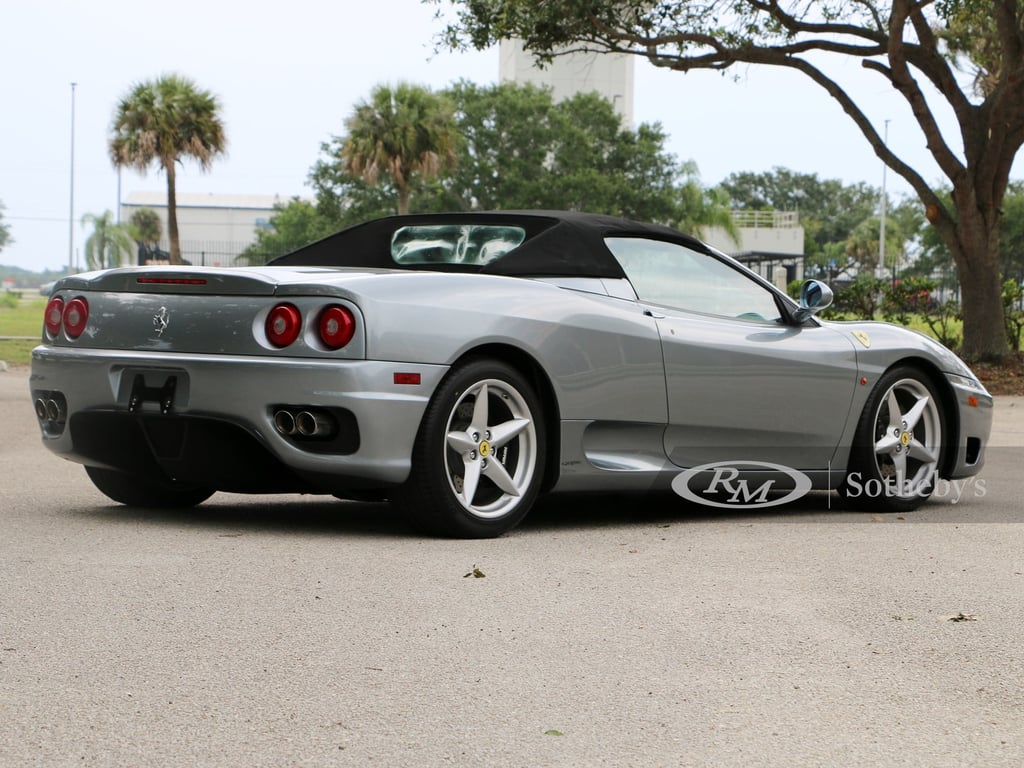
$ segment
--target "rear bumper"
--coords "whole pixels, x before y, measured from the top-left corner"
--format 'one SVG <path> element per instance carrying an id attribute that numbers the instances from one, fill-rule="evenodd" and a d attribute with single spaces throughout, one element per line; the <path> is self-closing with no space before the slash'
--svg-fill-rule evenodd
<path id="1" fill-rule="evenodd" d="M 267 466 L 274 465 L 306 481 L 305 485 L 327 491 L 348 486 L 386 486 L 404 482 L 410 469 L 412 448 L 425 407 L 448 367 L 373 361 L 287 359 L 241 356 L 180 354 L 67 349 L 44 346 L 34 349 L 30 382 L 33 399 L 55 399 L 64 408 L 58 419 L 39 418 L 44 444 L 52 452 L 79 463 L 123 469 L 128 456 L 142 449 L 169 475 L 174 473 L 174 434 L 183 431 L 179 449 L 194 452 L 200 443 L 207 464 L 243 453 L 266 454 L 252 466 L 252 491 L 266 487 Z M 283 435 L 274 427 L 273 414 L 280 405 L 307 406 L 351 414 L 358 437 L 336 452 Z M 231 489 L 218 484 L 217 489 L 244 491 L 245 466 L 232 473 Z M 419 372 L 420 385 L 395 384 L 396 372 Z M 148 396 L 131 408 L 133 385 L 137 396 L 140 375 L 145 382 Z M 156 392 L 171 393 L 168 406 Z M 128 450 L 118 450 L 117 442 L 129 442 Z M 160 441 L 151 438 L 157 431 L 165 436 Z"/>

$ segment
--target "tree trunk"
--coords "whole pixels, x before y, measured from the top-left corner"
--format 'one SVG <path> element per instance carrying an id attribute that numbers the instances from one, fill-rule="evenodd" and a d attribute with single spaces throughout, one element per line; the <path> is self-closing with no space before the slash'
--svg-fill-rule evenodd
<path id="1" fill-rule="evenodd" d="M 971 362 L 1001 359 L 1009 353 L 1009 349 L 1003 315 L 999 252 L 1000 218 L 997 214 L 986 216 L 973 200 L 956 199 L 958 219 L 954 229 L 956 243 L 949 243 L 957 267 L 961 290 L 961 303 L 963 319 L 963 334 L 962 357 Z M 954 198 L 964 196 L 954 189 Z"/>
<path id="2" fill-rule="evenodd" d="M 410 192 L 407 185 L 396 184 L 397 192 L 397 213 L 400 215 L 407 215 L 409 212 L 409 206 Z"/>
<path id="3" fill-rule="evenodd" d="M 167 204 L 169 247 L 169 262 L 175 265 L 182 264 L 182 259 L 180 251 L 179 235 L 176 214 L 176 182 L 174 161 L 165 167 L 167 179 Z"/>

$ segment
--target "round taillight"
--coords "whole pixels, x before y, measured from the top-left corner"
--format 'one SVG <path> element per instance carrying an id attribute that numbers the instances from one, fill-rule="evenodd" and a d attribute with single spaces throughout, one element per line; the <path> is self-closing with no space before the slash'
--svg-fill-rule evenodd
<path id="1" fill-rule="evenodd" d="M 267 318 L 265 328 L 267 337 L 271 344 L 277 347 L 286 347 L 292 344 L 298 337 L 301 331 L 301 314 L 297 307 L 291 304 L 279 304 L 272 309 Z"/>
<path id="2" fill-rule="evenodd" d="M 321 312 L 319 320 L 319 328 L 320 338 L 324 345 L 331 349 L 340 349 L 351 341 L 355 332 L 355 319 L 351 311 L 345 307 L 337 305 L 333 305 L 326 308 Z"/>
<path id="3" fill-rule="evenodd" d="M 60 333 L 65 302 L 61 297 L 54 297 L 49 300 L 46 307 L 44 318 L 45 327 L 47 334 L 51 337 L 55 337 Z"/>
<path id="4" fill-rule="evenodd" d="M 87 323 L 89 314 L 88 305 L 85 299 L 81 297 L 76 297 L 68 302 L 64 307 L 62 316 L 63 320 L 64 331 L 69 338 L 74 339 L 78 338 L 84 331 Z"/>

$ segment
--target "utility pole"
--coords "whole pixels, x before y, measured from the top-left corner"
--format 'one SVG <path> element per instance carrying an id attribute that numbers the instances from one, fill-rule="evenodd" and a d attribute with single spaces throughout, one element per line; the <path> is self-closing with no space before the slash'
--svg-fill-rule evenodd
<path id="1" fill-rule="evenodd" d="M 884 280 L 886 276 L 885 262 L 886 244 L 886 228 L 887 200 L 886 185 L 887 165 L 883 160 L 880 227 L 878 276 L 880 280 Z M 884 135 L 883 142 L 887 148 L 888 127 L 890 120 L 886 119 L 884 122 Z"/>
<path id="2" fill-rule="evenodd" d="M 71 139 L 70 150 L 70 193 L 69 216 L 69 247 L 68 268 L 69 274 L 74 272 L 74 166 L 75 140 L 75 89 L 77 84 L 71 81 L 71 126 L 70 135 Z"/>

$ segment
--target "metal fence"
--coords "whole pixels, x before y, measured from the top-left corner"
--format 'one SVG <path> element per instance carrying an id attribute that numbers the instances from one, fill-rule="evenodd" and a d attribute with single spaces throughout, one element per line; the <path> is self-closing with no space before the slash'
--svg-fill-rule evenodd
<path id="1" fill-rule="evenodd" d="M 743 210 L 732 210 L 731 215 L 736 226 L 740 228 L 786 229 L 799 227 L 799 212 L 795 211 L 760 210 Z"/>
<path id="2" fill-rule="evenodd" d="M 202 266 L 231 267 L 247 263 L 239 261 L 239 255 L 252 244 L 235 241 L 181 240 L 179 242 L 182 260 L 192 265 Z M 138 264 L 166 263 L 169 258 L 169 244 L 166 240 L 161 242 L 157 248 L 140 247 L 137 253 Z"/>

